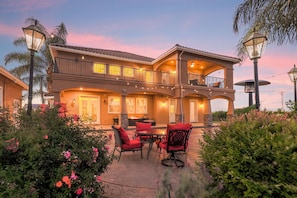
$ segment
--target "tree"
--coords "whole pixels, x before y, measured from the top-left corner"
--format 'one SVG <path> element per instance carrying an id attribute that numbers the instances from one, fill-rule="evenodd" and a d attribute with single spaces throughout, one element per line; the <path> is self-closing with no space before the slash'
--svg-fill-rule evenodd
<path id="1" fill-rule="evenodd" d="M 246 0 L 238 6 L 234 16 L 233 29 L 235 33 L 238 33 L 240 25 L 243 25 L 247 27 L 245 34 L 238 44 L 237 46 L 238 50 L 238 55 L 241 57 L 246 57 L 244 48 L 241 42 L 250 36 L 251 32 L 255 31 L 266 34 L 270 43 L 276 42 L 279 46 L 280 45 L 287 43 L 293 44 L 297 43 L 297 0 Z"/>
<path id="2" fill-rule="evenodd" d="M 34 69 L 33 86 L 38 86 L 38 90 L 34 91 L 34 96 L 40 96 L 43 104 L 45 99 L 43 98 L 44 92 L 44 87 L 47 86 L 47 92 L 51 94 L 52 88 L 52 73 L 54 64 L 49 50 L 49 44 L 66 44 L 67 33 L 66 27 L 63 22 L 54 29 L 53 33 L 49 34 L 44 26 L 40 24 L 37 19 L 32 18 L 28 18 L 26 21 L 26 25 L 34 25 L 36 20 L 37 20 L 37 27 L 43 32 L 44 32 L 47 38 L 45 43 L 39 52 L 35 54 L 34 59 Z M 13 62 L 17 62 L 21 64 L 9 71 L 25 82 L 29 82 L 30 57 L 30 53 L 27 49 L 26 40 L 22 37 L 14 40 L 13 44 L 17 47 L 25 47 L 26 50 L 22 52 L 13 52 L 6 55 L 4 59 L 6 65 Z"/>

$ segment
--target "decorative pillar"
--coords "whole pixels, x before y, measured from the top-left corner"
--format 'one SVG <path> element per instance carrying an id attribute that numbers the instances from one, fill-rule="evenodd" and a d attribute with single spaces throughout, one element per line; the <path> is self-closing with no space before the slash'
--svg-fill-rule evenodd
<path id="1" fill-rule="evenodd" d="M 234 101 L 230 99 L 228 101 L 228 106 L 227 119 L 229 119 L 233 117 L 234 115 Z"/>
<path id="2" fill-rule="evenodd" d="M 127 129 L 128 127 L 128 117 L 126 105 L 126 89 L 124 89 L 122 90 L 121 101 L 121 120 L 120 118 L 121 124 L 120 122 L 121 127 L 124 127 L 122 128 Z"/>
<path id="3" fill-rule="evenodd" d="M 204 111 L 204 125 L 207 126 L 211 126 L 212 124 L 212 120 L 211 105 L 210 98 L 205 98 L 204 101 L 205 106 Z"/>
<path id="4" fill-rule="evenodd" d="M 175 118 L 176 123 L 180 123 L 179 122 L 183 123 L 184 121 L 184 115 L 181 109 L 182 109 L 182 105 L 183 101 L 182 98 L 178 98 L 177 101 L 177 107 L 176 111 Z"/>

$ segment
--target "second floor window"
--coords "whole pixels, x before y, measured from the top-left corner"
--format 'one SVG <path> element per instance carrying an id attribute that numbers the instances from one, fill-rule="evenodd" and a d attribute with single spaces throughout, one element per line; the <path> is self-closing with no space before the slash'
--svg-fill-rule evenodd
<path id="1" fill-rule="evenodd" d="M 123 75 L 126 77 L 134 77 L 134 69 L 133 68 L 125 67 L 123 69 Z"/>
<path id="2" fill-rule="evenodd" d="M 120 76 L 121 74 L 121 67 L 116 65 L 110 65 L 109 68 L 109 74 L 111 75 L 115 75 Z"/>
<path id="3" fill-rule="evenodd" d="M 151 71 L 145 71 L 144 75 L 145 73 L 145 81 L 151 83 L 153 82 L 153 72 Z"/>
<path id="4" fill-rule="evenodd" d="M 106 65 L 102 63 L 94 63 L 93 68 L 93 72 L 96 73 L 102 74 L 106 74 Z"/>

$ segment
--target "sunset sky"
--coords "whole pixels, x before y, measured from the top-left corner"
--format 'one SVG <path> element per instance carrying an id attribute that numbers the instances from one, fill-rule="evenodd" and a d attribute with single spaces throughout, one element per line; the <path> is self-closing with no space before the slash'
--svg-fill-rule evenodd
<path id="1" fill-rule="evenodd" d="M 162 54 L 177 44 L 195 49 L 229 56 L 236 57 L 236 46 L 242 36 L 244 29 L 241 30 L 239 34 L 235 34 L 232 29 L 234 13 L 241 0 L 230 0 L 226 1 L 218 0 L 102 0 L 28 0 L 24 1 L 16 0 L 0 0 L 0 65 L 8 69 L 14 68 L 17 64 L 4 65 L 4 56 L 11 52 L 27 50 L 24 48 L 16 47 L 12 44 L 14 39 L 23 36 L 22 27 L 26 27 L 25 20 L 31 17 L 36 18 L 46 27 L 49 32 L 62 22 L 66 25 L 68 31 L 67 44 L 89 47 L 125 51 L 154 58 Z M 297 62 L 297 46 L 288 44 L 281 46 L 274 44 L 268 43 L 262 57 L 258 62 L 259 79 L 270 81 L 272 85 L 260 86 L 260 97 L 261 109 L 274 110 L 286 108 L 285 101 L 294 100 L 294 85 L 290 80 L 287 73 Z M 247 59 L 240 64 L 234 65 L 234 83 L 240 81 L 254 78 L 253 62 Z M 248 94 L 244 93 L 242 86 L 235 86 L 235 108 L 240 108 L 248 106 Z M 226 110 L 226 101 L 214 100 L 212 111 Z"/>

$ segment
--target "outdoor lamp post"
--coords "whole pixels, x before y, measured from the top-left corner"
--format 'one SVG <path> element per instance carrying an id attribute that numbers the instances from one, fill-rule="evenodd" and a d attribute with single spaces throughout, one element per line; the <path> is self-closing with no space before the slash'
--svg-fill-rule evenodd
<path id="1" fill-rule="evenodd" d="M 45 34 L 38 29 L 37 24 L 37 20 L 35 20 L 35 24 L 21 29 L 23 29 L 23 30 L 27 45 L 27 47 L 31 52 L 30 66 L 29 81 L 28 103 L 27 114 L 30 115 L 31 115 L 32 107 L 32 100 L 33 80 L 33 76 L 34 56 L 34 52 L 35 52 L 39 51 L 45 40 Z"/>
<path id="2" fill-rule="evenodd" d="M 256 109 L 259 110 L 260 106 L 259 91 L 258 69 L 258 59 L 261 58 L 261 54 L 266 43 L 267 39 L 267 37 L 259 33 L 253 32 L 253 33 L 246 41 L 242 42 L 246 49 L 250 59 L 253 60 L 254 64 L 254 68 L 255 94 Z"/>
<path id="3" fill-rule="evenodd" d="M 294 63 L 294 68 L 291 69 L 288 73 L 289 76 L 291 81 L 294 82 L 294 103 L 295 101 L 294 106 L 296 106 L 297 97 L 296 93 L 296 89 L 297 73 L 297 69 Z"/>

